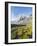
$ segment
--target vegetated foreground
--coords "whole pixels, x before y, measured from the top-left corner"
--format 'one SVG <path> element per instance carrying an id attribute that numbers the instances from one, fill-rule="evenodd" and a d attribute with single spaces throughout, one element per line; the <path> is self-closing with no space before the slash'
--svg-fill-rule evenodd
<path id="1" fill-rule="evenodd" d="M 11 39 L 31 39 L 32 37 L 32 22 L 30 22 L 26 25 L 19 25 L 11 24 Z"/>

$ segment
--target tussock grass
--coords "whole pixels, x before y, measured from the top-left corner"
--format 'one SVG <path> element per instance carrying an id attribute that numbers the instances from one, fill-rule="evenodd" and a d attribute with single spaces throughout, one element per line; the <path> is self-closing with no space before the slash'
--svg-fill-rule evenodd
<path id="1" fill-rule="evenodd" d="M 32 23 L 30 22 L 25 26 L 15 26 L 11 28 L 11 39 L 27 39 L 32 38 Z"/>

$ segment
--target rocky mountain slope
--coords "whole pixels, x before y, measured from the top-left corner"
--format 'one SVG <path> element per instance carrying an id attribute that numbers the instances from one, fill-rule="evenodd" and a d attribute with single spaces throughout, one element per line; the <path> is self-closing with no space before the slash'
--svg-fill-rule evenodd
<path id="1" fill-rule="evenodd" d="M 28 16 L 21 16 L 18 21 L 11 21 L 11 24 L 18 24 L 16 25 L 23 24 L 21 25 L 27 24 L 32 21 L 32 15 Z"/>

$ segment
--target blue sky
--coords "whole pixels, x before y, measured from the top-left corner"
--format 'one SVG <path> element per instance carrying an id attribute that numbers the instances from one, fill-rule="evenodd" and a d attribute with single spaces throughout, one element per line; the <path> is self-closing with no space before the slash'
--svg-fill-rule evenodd
<path id="1" fill-rule="evenodd" d="M 12 20 L 18 19 L 15 17 L 19 15 L 22 14 L 23 14 L 27 16 L 32 14 L 32 7 L 23 7 L 15 6 L 11 6 L 11 15 L 13 19 Z"/>

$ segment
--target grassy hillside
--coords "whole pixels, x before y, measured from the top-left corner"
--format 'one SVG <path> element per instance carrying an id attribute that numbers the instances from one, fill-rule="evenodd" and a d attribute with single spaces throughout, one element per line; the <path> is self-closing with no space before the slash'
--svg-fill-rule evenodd
<path id="1" fill-rule="evenodd" d="M 18 25 L 13 25 L 11 29 L 11 39 L 27 39 L 32 38 L 32 23 L 30 22 L 26 25 L 22 25 L 16 26 Z"/>

